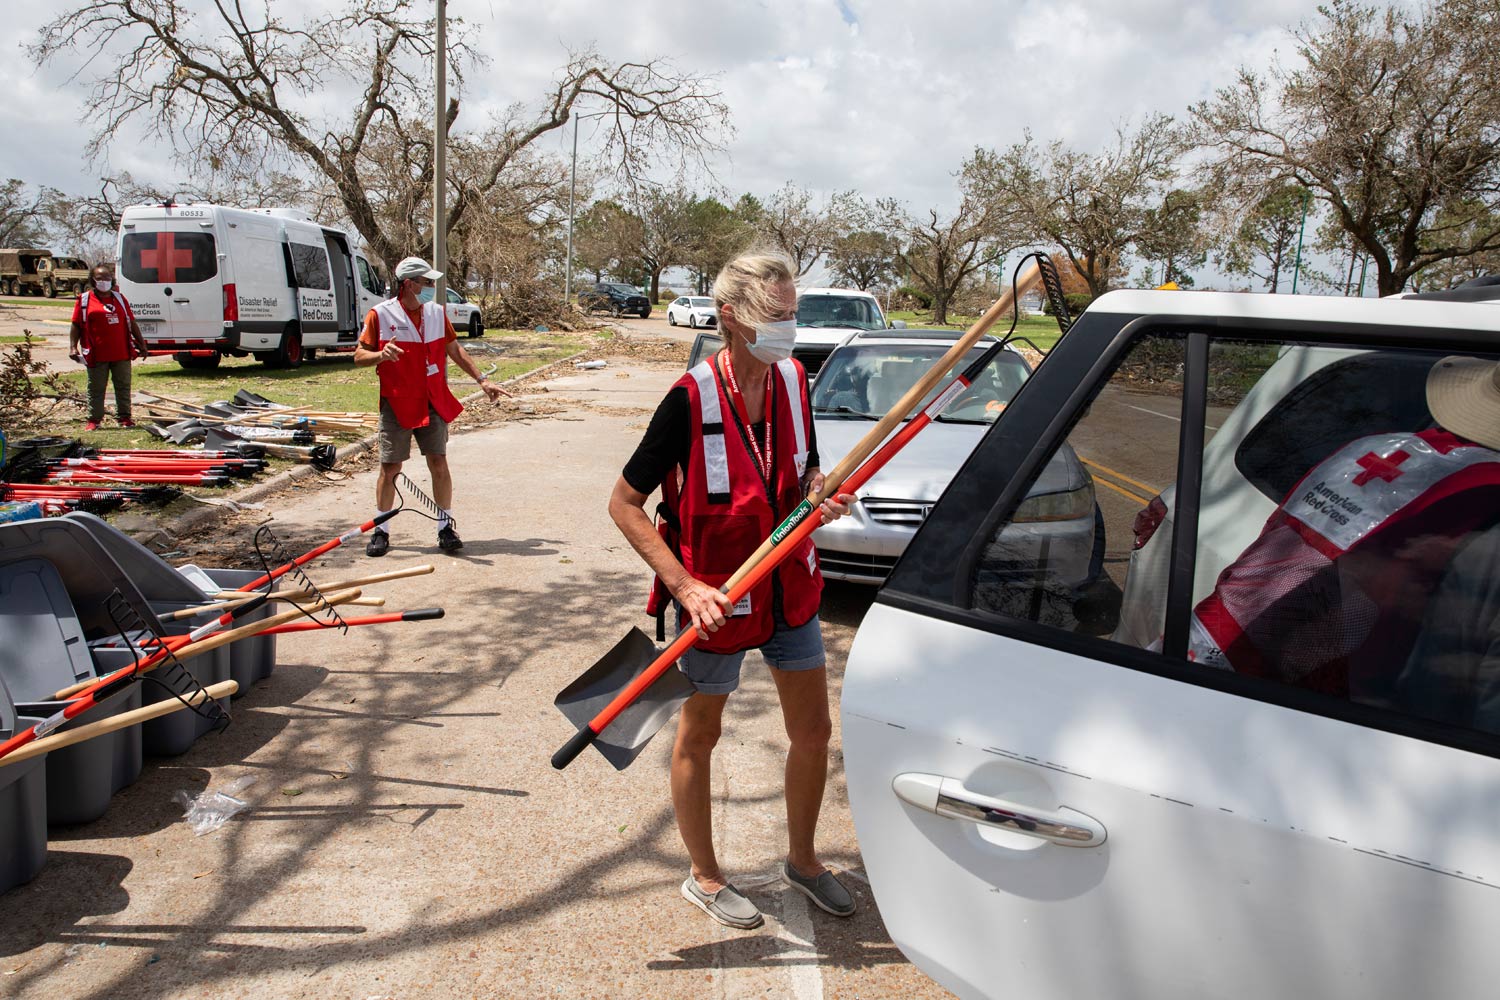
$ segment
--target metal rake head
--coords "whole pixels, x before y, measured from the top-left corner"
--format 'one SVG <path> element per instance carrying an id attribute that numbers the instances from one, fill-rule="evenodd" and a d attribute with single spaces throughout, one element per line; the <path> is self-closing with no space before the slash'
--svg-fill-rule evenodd
<path id="1" fill-rule="evenodd" d="M 411 494 L 418 507 L 427 509 L 424 515 L 434 520 L 440 520 L 445 513 L 438 503 L 428 495 L 402 471 L 397 477 L 395 485 L 398 509 L 417 509 L 416 507 L 407 508 L 406 499 L 402 491 L 403 485 Z M 449 512 L 446 516 L 456 532 L 456 519 Z"/>
<path id="2" fill-rule="evenodd" d="M 190 711 L 211 723 L 214 729 L 221 730 L 231 722 L 230 716 L 216 700 L 209 698 L 203 686 L 165 645 L 163 634 L 136 611 L 116 588 L 106 600 L 105 607 L 121 643 L 133 657 L 133 673 L 138 673 L 146 656 L 160 652 L 164 653 L 149 675 L 142 675 L 141 680 L 156 684 L 185 705 Z M 150 637 L 151 650 L 142 649 L 142 639 Z"/>
<path id="3" fill-rule="evenodd" d="M 313 612 L 294 601 L 287 601 L 310 621 L 319 622 L 318 614 L 323 616 L 322 624 L 338 628 L 347 634 L 348 624 L 332 605 L 328 604 L 325 596 L 313 581 L 295 562 L 267 523 L 254 532 L 253 541 L 263 572 L 268 576 L 277 568 L 285 565 L 291 568 L 285 573 L 298 583 L 300 592 L 312 594 L 316 599 Z"/>

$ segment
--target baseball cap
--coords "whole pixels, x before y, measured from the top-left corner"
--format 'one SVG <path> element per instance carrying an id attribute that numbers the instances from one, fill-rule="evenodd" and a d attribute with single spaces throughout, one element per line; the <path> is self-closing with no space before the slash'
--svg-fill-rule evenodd
<path id="1" fill-rule="evenodd" d="M 436 280 L 443 277 L 443 273 L 432 268 L 427 261 L 417 257 L 409 257 L 400 261 L 395 270 L 395 277 L 399 280 L 425 278 Z"/>

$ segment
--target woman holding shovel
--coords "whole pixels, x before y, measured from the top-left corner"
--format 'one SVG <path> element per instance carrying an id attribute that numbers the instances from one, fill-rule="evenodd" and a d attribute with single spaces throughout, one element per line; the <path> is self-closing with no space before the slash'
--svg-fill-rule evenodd
<path id="1" fill-rule="evenodd" d="M 827 912 L 846 917 L 855 911 L 852 897 L 818 859 L 813 840 L 826 782 L 831 724 L 823 643 L 817 615 L 823 581 L 811 541 L 733 606 L 719 589 L 810 491 L 822 489 L 805 373 L 791 357 L 797 301 L 793 269 L 780 256 L 753 254 L 733 259 L 718 275 L 713 289 L 727 348 L 685 374 L 666 395 L 612 493 L 608 511 L 627 539 L 656 574 L 649 611 L 663 612 L 668 601 L 677 609 L 678 627 L 696 629 L 701 639 L 677 665 L 696 690 L 683 706 L 671 762 L 671 790 L 678 827 L 692 863 L 681 895 L 723 924 L 741 928 L 757 927 L 763 920 L 756 906 L 727 881 L 716 860 L 712 836 L 710 766 L 728 696 L 737 686 L 745 651 L 759 648 L 775 681 L 790 742 L 784 775 L 790 852 L 782 866 L 782 879 Z M 822 504 L 824 523 L 848 513 L 853 496 L 842 494 Z M 660 486 L 663 530 L 658 531 L 645 511 L 646 499 Z"/>

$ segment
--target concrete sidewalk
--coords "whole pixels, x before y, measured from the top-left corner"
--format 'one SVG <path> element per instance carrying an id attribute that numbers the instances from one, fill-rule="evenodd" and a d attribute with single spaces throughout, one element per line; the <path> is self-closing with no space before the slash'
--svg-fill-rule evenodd
<path id="1" fill-rule="evenodd" d="M 391 555 L 376 562 L 351 543 L 310 567 L 323 580 L 432 562 L 436 573 L 369 589 L 388 598 L 386 610 L 442 605 L 442 621 L 282 637 L 277 673 L 237 702 L 234 725 L 175 760 L 155 761 L 96 824 L 54 832 L 49 864 L 34 882 L 0 897 L 0 994 L 87 997 L 794 997 L 946 997 L 905 961 L 884 932 L 860 864 L 836 751 L 820 839 L 826 862 L 845 871 L 861 910 L 849 921 L 829 917 L 770 880 L 785 849 L 780 773 L 785 742 L 773 684 L 757 654 L 750 654 L 715 762 L 715 820 L 722 864 L 767 914 L 763 928 L 743 933 L 713 923 L 677 895 L 688 866 L 672 820 L 667 784 L 670 726 L 624 774 L 591 752 L 560 773 L 547 760 L 572 731 L 551 703 L 555 693 L 644 618 L 647 572 L 606 516 L 609 490 L 676 370 L 612 360 L 606 369 L 571 373 L 548 384 L 549 397 L 569 403 L 563 414 L 455 435 L 450 447 L 463 552 L 452 558 L 436 551 L 434 524 L 413 513 L 394 520 Z M 372 512 L 372 472 L 341 485 L 277 498 L 274 526 L 294 552 L 363 520 Z M 212 834 L 195 838 L 170 798 L 175 790 L 216 787 L 252 774 L 251 809 Z M 870 593 L 831 585 L 824 606 L 835 701 L 847 648 Z M 406 469 L 426 489 L 420 459 Z"/>

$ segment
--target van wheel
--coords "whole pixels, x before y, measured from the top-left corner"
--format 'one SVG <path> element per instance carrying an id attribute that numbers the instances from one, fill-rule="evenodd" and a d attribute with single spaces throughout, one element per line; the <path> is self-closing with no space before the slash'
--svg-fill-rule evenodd
<path id="1" fill-rule="evenodd" d="M 172 356 L 183 369 L 190 370 L 212 370 L 219 367 L 222 357 L 218 352 L 205 356 L 198 356 L 188 352 L 178 352 Z"/>
<path id="2" fill-rule="evenodd" d="M 468 336 L 471 338 L 481 338 L 484 334 L 484 328 L 478 315 L 471 315 L 469 320 L 468 329 Z"/>
<path id="3" fill-rule="evenodd" d="M 56 298 L 57 294 L 57 290 L 54 283 L 50 278 L 45 282 L 44 289 L 46 297 L 51 298 Z"/>
<path id="4" fill-rule="evenodd" d="M 301 332 L 290 326 L 284 332 L 279 346 L 275 351 L 260 355 L 261 360 L 268 368 L 298 368 L 304 359 Z"/>

